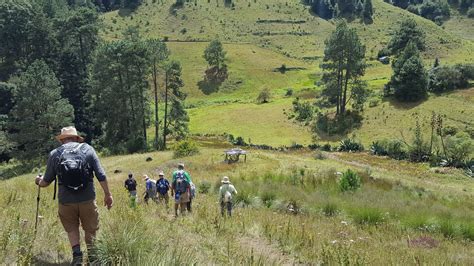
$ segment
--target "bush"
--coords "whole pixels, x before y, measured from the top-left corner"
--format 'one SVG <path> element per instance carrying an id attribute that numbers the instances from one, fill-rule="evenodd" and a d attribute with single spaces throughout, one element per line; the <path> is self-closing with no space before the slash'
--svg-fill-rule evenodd
<path id="1" fill-rule="evenodd" d="M 198 189 L 199 193 L 203 194 L 207 194 L 211 189 L 211 183 L 209 181 L 203 180 L 205 181 L 201 181 L 198 185 Z"/>
<path id="2" fill-rule="evenodd" d="M 271 94 L 269 90 L 270 89 L 265 88 L 260 93 L 257 98 L 257 102 L 261 104 L 270 102 Z"/>
<path id="3" fill-rule="evenodd" d="M 285 96 L 288 97 L 292 96 L 293 94 L 293 89 L 292 88 L 288 88 L 286 91 Z"/>
<path id="4" fill-rule="evenodd" d="M 355 172 L 349 169 L 348 169 L 342 176 L 339 181 L 339 187 L 342 192 L 349 191 L 353 191 L 358 189 L 361 185 L 361 179 L 359 175 Z"/>
<path id="5" fill-rule="evenodd" d="M 328 151 L 328 152 L 332 150 L 332 148 L 330 144 L 328 143 L 325 144 L 320 148 L 324 151 Z"/>
<path id="6" fill-rule="evenodd" d="M 174 158 L 179 158 L 194 155 L 199 153 L 199 150 L 196 143 L 194 141 L 187 139 L 186 139 L 176 143 L 174 147 Z"/>
<path id="7" fill-rule="evenodd" d="M 364 148 L 362 144 L 358 141 L 354 139 L 348 138 L 343 140 L 342 140 L 338 149 L 338 151 L 349 152 L 359 152 L 364 150 Z"/>
<path id="8" fill-rule="evenodd" d="M 467 15 L 469 18 L 474 18 L 474 7 L 472 7 L 468 10 Z"/>
<path id="9" fill-rule="evenodd" d="M 470 160 L 469 156 L 474 148 L 474 141 L 470 138 L 468 134 L 464 132 L 460 132 L 454 136 L 448 136 L 445 143 L 447 156 L 448 156 L 449 166 L 458 167 L 463 167 L 467 166 L 469 160 Z"/>
<path id="10" fill-rule="evenodd" d="M 429 73 L 428 90 L 434 92 L 439 93 L 452 90 L 457 89 L 462 87 L 462 74 L 460 70 L 454 67 L 450 66 L 439 66 L 430 70 Z"/>
<path id="11" fill-rule="evenodd" d="M 323 206 L 322 211 L 322 213 L 326 216 L 330 217 L 335 216 L 339 213 L 339 210 L 336 204 L 332 203 L 327 203 Z"/>
<path id="12" fill-rule="evenodd" d="M 252 201 L 251 196 L 248 192 L 244 191 L 239 191 L 239 193 L 235 195 L 235 204 L 237 204 L 245 207 L 251 205 Z"/>
<path id="13" fill-rule="evenodd" d="M 371 146 L 370 150 L 373 155 L 384 156 L 388 156 L 394 159 L 400 160 L 405 159 L 406 159 L 407 155 L 407 153 L 405 145 L 402 141 L 398 140 L 377 140 L 379 141 L 374 141 Z"/>
<path id="14" fill-rule="evenodd" d="M 267 208 L 271 207 L 271 206 L 273 202 L 276 198 L 276 194 L 274 192 L 270 191 L 266 190 L 268 191 L 263 191 L 261 195 L 261 199 L 264 204 Z"/>
<path id="15" fill-rule="evenodd" d="M 355 223 L 362 225 L 378 225 L 382 223 L 383 223 L 384 218 L 383 214 L 380 210 L 372 208 L 359 208 L 355 210 L 354 210 L 352 215 Z"/>

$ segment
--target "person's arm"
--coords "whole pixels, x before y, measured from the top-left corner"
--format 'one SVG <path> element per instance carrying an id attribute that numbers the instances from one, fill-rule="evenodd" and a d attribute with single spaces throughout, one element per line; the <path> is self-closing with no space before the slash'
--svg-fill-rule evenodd
<path id="1" fill-rule="evenodd" d="M 44 176 L 39 176 L 41 175 L 36 176 L 35 181 L 36 185 L 40 186 L 41 187 L 46 187 L 50 185 L 54 180 L 56 176 L 56 168 L 54 164 L 55 153 L 51 152 L 48 158 L 46 170 Z"/>
<path id="2" fill-rule="evenodd" d="M 99 182 L 104 192 L 104 205 L 107 206 L 108 209 L 112 208 L 113 204 L 113 198 L 109 190 L 107 179 L 103 181 Z"/>
<path id="3" fill-rule="evenodd" d="M 113 198 L 108 186 L 108 184 L 105 172 L 101 165 L 98 157 L 95 151 L 91 146 L 90 148 L 91 161 L 90 163 L 95 174 L 95 175 L 99 182 L 104 192 L 104 204 L 109 210 L 113 205 Z"/>
<path id="4" fill-rule="evenodd" d="M 238 194 L 237 191 L 233 185 L 232 184 L 233 192 L 234 194 Z"/>

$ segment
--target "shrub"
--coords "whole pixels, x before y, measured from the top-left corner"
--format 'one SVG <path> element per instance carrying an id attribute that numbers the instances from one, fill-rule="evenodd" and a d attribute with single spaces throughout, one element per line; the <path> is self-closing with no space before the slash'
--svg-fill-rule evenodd
<path id="1" fill-rule="evenodd" d="M 339 213 L 339 210 L 336 204 L 332 203 L 327 203 L 323 206 L 322 211 L 322 213 L 326 216 L 330 217 L 335 216 Z"/>
<path id="2" fill-rule="evenodd" d="M 378 106 L 380 104 L 380 100 L 378 99 L 371 99 L 369 102 L 369 107 L 372 107 L 370 108 Z"/>
<path id="3" fill-rule="evenodd" d="M 383 223 L 384 218 L 383 214 L 380 210 L 373 208 L 359 208 L 354 210 L 352 214 L 354 222 L 361 225 L 378 225 L 382 223 Z"/>
<path id="4" fill-rule="evenodd" d="M 467 15 L 469 18 L 474 18 L 474 7 L 472 7 L 468 10 Z"/>
<path id="5" fill-rule="evenodd" d="M 293 89 L 292 88 L 288 88 L 286 91 L 285 96 L 289 97 L 293 95 Z"/>
<path id="6" fill-rule="evenodd" d="M 351 152 L 359 152 L 364 150 L 364 148 L 362 144 L 358 141 L 352 138 L 348 138 L 343 140 L 342 140 L 338 149 L 338 151 Z"/>
<path id="7" fill-rule="evenodd" d="M 313 117 L 313 115 L 315 111 L 315 107 L 309 102 L 300 102 L 298 97 L 293 102 L 293 111 L 295 120 L 299 121 L 300 122 L 311 121 Z"/>
<path id="8" fill-rule="evenodd" d="M 349 191 L 353 191 L 358 189 L 361 185 L 361 179 L 359 175 L 355 172 L 349 169 L 348 169 L 342 176 L 339 181 L 339 187 L 342 192 Z"/>
<path id="9" fill-rule="evenodd" d="M 462 167 L 466 166 L 468 161 L 469 161 L 469 157 L 471 153 L 474 148 L 474 141 L 470 138 L 468 134 L 464 132 L 460 132 L 454 136 L 447 137 L 446 142 L 446 151 L 450 165 L 456 167 Z"/>
<path id="10" fill-rule="evenodd" d="M 194 141 L 187 139 L 186 139 L 176 143 L 174 147 L 174 158 L 179 158 L 194 155 L 199 153 L 199 150 L 196 143 Z"/>
<path id="11" fill-rule="evenodd" d="M 261 194 L 261 199 L 264 204 L 267 208 L 271 207 L 271 206 L 273 202 L 276 198 L 276 194 L 274 192 L 270 191 L 266 190 L 268 191 L 263 191 Z"/>
<path id="12" fill-rule="evenodd" d="M 248 192 L 244 191 L 239 191 L 239 193 L 235 195 L 235 204 L 237 204 L 246 207 L 244 206 L 249 206 L 252 202 L 251 196 Z"/>
<path id="13" fill-rule="evenodd" d="M 439 93 L 456 89 L 462 87 L 461 80 L 461 76 L 462 74 L 459 69 L 451 66 L 439 66 L 434 68 L 429 71 L 429 75 L 428 90 L 434 92 Z"/>
<path id="14" fill-rule="evenodd" d="M 394 159 L 401 160 L 406 158 L 407 156 L 405 145 L 402 141 L 398 140 L 377 140 L 379 141 L 374 141 L 371 146 L 370 150 L 373 155 L 384 156 L 388 156 Z"/>
<path id="15" fill-rule="evenodd" d="M 270 89 L 265 88 L 260 93 L 257 98 L 257 102 L 261 104 L 270 102 L 271 94 L 269 90 Z"/>
<path id="16" fill-rule="evenodd" d="M 205 181 L 201 181 L 198 185 L 198 189 L 199 193 L 206 194 L 211 190 L 211 183 L 209 181 L 203 180 Z"/>
<path id="17" fill-rule="evenodd" d="M 329 151 L 327 152 L 331 151 L 332 148 L 330 144 L 328 143 L 325 144 L 320 148 L 324 151 Z"/>

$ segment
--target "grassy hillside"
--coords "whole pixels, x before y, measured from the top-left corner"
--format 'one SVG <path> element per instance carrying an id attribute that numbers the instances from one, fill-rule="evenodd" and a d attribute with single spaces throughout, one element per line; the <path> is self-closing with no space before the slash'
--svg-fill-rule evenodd
<path id="1" fill-rule="evenodd" d="M 133 13 L 123 10 L 108 13 L 104 15 L 103 37 L 110 40 L 121 37 L 121 32 L 129 25 L 138 26 L 144 37 L 169 38 L 168 45 L 172 52 L 172 57 L 180 61 L 183 67 L 184 89 L 188 94 L 187 104 L 191 118 L 190 127 L 192 133 L 206 133 L 221 134 L 225 132 L 251 139 L 254 144 L 290 145 L 294 142 L 305 144 L 311 142 L 311 135 L 308 130 L 286 120 L 283 110 L 289 110 L 294 97 L 299 96 L 310 100 L 317 96 L 321 87 L 315 84 L 321 77 L 319 64 L 323 55 L 324 41 L 335 27 L 335 21 L 326 21 L 312 15 L 310 11 L 298 1 L 294 2 L 281 0 L 235 1 L 235 8 L 223 6 L 223 1 L 189 1 L 182 9 L 172 9 L 173 0 L 156 1 L 148 0 Z M 413 17 L 426 33 L 428 50 L 424 53 L 425 66 L 431 65 L 435 57 L 439 57 L 442 64 L 449 64 L 470 62 L 474 61 L 474 42 L 470 36 L 472 20 L 458 16 L 454 13 L 453 18 L 441 27 L 432 22 L 386 3 L 381 0 L 375 0 L 374 5 L 374 24 L 365 25 L 356 20 L 350 23 L 351 27 L 355 27 L 367 48 L 367 60 L 369 64 L 365 77 L 376 98 L 390 77 L 392 68 L 373 59 L 377 53 L 387 42 L 400 21 L 407 17 Z M 364 115 L 368 121 L 356 133 L 366 145 L 379 136 L 399 136 L 400 129 L 408 129 L 415 123 L 410 113 L 415 110 L 426 117 L 434 109 L 459 121 L 455 125 L 470 125 L 469 117 L 474 113 L 472 100 L 460 100 L 460 105 L 456 105 L 456 115 L 450 107 L 457 100 L 448 95 L 430 97 L 427 102 L 407 107 L 389 103 L 368 109 Z M 221 39 L 228 56 L 229 79 L 217 89 L 201 86 L 206 65 L 202 55 L 209 41 L 215 38 Z M 255 105 L 257 94 L 264 88 L 271 89 L 273 98 L 271 104 Z M 273 70 L 283 65 L 300 69 L 282 74 Z M 291 87 L 295 92 L 293 97 L 285 98 L 285 90 Z M 379 123 L 375 119 L 381 112 L 390 114 Z M 320 135 L 321 141 L 336 141 L 339 137 L 328 139 Z"/>
<path id="2" fill-rule="evenodd" d="M 201 154 L 183 159 L 191 173 L 194 181 L 200 188 L 205 181 L 212 185 L 208 194 L 198 193 L 193 214 L 176 219 L 162 206 L 140 204 L 135 210 L 129 208 L 127 195 L 122 186 L 126 173 L 131 170 L 138 176 L 145 173 L 156 176 L 155 168 L 165 169 L 167 176 L 177 163 L 170 152 L 142 154 L 104 158 L 103 162 L 109 177 L 116 204 L 110 212 L 100 205 L 101 228 L 98 238 L 98 251 L 104 262 L 139 264 L 228 264 L 250 264 L 335 263 L 380 265 L 389 262 L 397 264 L 472 264 L 474 256 L 473 198 L 474 188 L 472 181 L 457 170 L 434 172 L 424 165 L 407 163 L 395 164 L 389 159 L 347 154 L 322 154 L 328 159 L 316 160 L 310 152 L 290 153 L 266 152 L 251 150 L 247 162 L 230 165 L 223 163 L 222 149 L 202 148 Z M 42 190 L 39 231 L 33 240 L 36 189 L 30 174 L 5 181 L 0 181 L 1 186 L 10 188 L 0 195 L 0 260 L 7 264 L 16 262 L 59 263 L 70 259 L 67 241 L 56 214 L 57 203 L 51 200 L 52 188 Z M 216 190 L 223 175 L 229 175 L 239 192 L 237 208 L 232 219 L 223 219 L 219 217 Z M 359 171 L 363 178 L 362 188 L 354 193 L 342 193 L 338 191 L 336 171 L 344 171 L 349 168 Z M 301 211 L 296 215 L 286 212 L 290 202 Z M 139 194 L 143 193 L 144 186 L 140 183 Z M 153 162 L 146 162 L 146 157 L 153 157 Z M 122 170 L 121 174 L 111 174 L 115 170 Z M 102 196 L 99 188 L 99 204 Z"/>

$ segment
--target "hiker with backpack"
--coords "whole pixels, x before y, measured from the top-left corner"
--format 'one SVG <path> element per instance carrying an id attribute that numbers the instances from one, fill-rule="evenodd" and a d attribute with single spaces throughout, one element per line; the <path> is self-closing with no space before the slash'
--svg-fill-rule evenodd
<path id="1" fill-rule="evenodd" d="M 163 171 L 160 171 L 159 174 L 159 178 L 156 183 L 158 195 L 158 201 L 160 202 L 164 202 L 164 203 L 167 209 L 168 208 L 169 198 L 168 192 L 170 187 L 169 181 L 168 180 L 164 178 L 164 174 Z"/>
<path id="2" fill-rule="evenodd" d="M 81 225 L 85 234 L 85 240 L 88 251 L 88 259 L 90 263 L 95 259 L 92 253 L 92 248 L 97 231 L 99 227 L 99 215 L 96 200 L 96 196 L 93 177 L 95 175 L 104 192 L 104 204 L 109 210 L 113 205 L 113 200 L 111 192 L 109 191 L 108 184 L 105 172 L 94 149 L 86 143 L 83 143 L 84 139 L 78 135 L 75 127 L 70 126 L 62 129 L 60 134 L 56 138 L 62 145 L 50 152 L 44 176 L 38 175 L 35 179 L 35 183 L 40 187 L 47 187 L 55 180 L 55 185 L 54 200 L 56 195 L 56 181 L 58 186 L 58 212 L 60 220 L 67 234 L 72 250 L 73 259 L 71 265 L 81 265 L 83 261 L 83 255 L 80 245 L 80 237 L 79 226 Z"/>
<path id="3" fill-rule="evenodd" d="M 137 184 L 136 180 L 133 178 L 133 174 L 131 173 L 129 173 L 128 177 L 124 184 L 125 187 L 129 193 L 130 199 L 130 203 L 131 207 L 136 207 L 136 205 L 137 189 L 136 191 Z"/>
<path id="4" fill-rule="evenodd" d="M 156 196 L 157 192 L 156 185 L 156 181 L 152 179 L 146 175 L 144 175 L 145 184 L 146 186 L 146 190 L 144 196 L 144 200 L 146 204 L 148 204 L 148 200 L 151 199 L 152 199 L 152 201 L 156 202 Z"/>
<path id="5" fill-rule="evenodd" d="M 178 208 L 180 209 L 180 213 L 183 215 L 187 208 L 187 204 L 190 199 L 190 187 L 191 179 L 189 174 L 184 169 L 184 163 L 180 163 L 178 166 L 178 170 L 173 173 L 172 179 L 171 194 L 175 199 L 175 216 L 178 217 Z"/>
<path id="6" fill-rule="evenodd" d="M 187 210 L 187 211 L 191 213 L 192 211 L 192 201 L 194 200 L 196 192 L 196 188 L 194 183 L 191 180 L 190 185 L 190 197 L 189 201 L 186 206 Z"/>
<path id="7" fill-rule="evenodd" d="M 221 209 L 221 214 L 223 217 L 225 213 L 225 209 L 227 209 L 227 213 L 229 217 L 232 215 L 232 198 L 234 194 L 237 194 L 237 190 L 235 188 L 231 183 L 228 177 L 224 176 L 221 182 L 222 184 L 219 190 L 219 198 Z"/>

